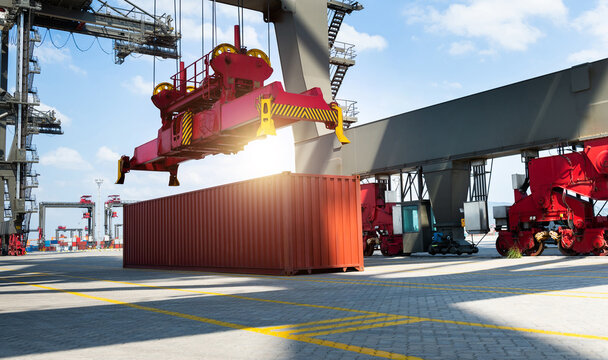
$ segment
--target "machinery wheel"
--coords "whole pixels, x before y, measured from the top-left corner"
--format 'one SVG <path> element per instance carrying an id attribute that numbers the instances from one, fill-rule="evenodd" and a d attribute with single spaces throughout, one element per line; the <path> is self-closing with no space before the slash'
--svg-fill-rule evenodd
<path id="1" fill-rule="evenodd" d="M 561 243 L 562 242 L 558 243 L 558 248 L 561 254 L 567 256 L 574 256 L 579 254 L 573 250 L 562 247 Z"/>
<path id="2" fill-rule="evenodd" d="M 153 91 L 153 95 L 157 95 L 159 93 L 164 90 L 171 90 L 173 89 L 173 85 L 167 82 L 162 82 L 162 83 L 157 84 Z"/>
<path id="3" fill-rule="evenodd" d="M 607 248 L 604 248 L 600 249 L 595 249 L 591 252 L 595 255 L 598 256 L 608 256 L 608 250 Z"/>
<path id="4" fill-rule="evenodd" d="M 246 55 L 262 59 L 263 60 L 270 66 L 271 66 L 270 60 L 268 56 L 261 50 L 257 49 L 249 49 L 251 50 L 247 51 Z"/>
<path id="5" fill-rule="evenodd" d="M 388 252 L 388 249 L 383 249 L 381 246 L 381 251 L 382 255 L 387 257 L 390 256 Z"/>
<path id="6" fill-rule="evenodd" d="M 232 45 L 227 43 L 222 43 L 215 47 L 212 52 L 212 58 L 214 58 L 224 53 L 234 53 L 236 54 L 238 52 L 236 48 Z"/>
<path id="7" fill-rule="evenodd" d="M 428 252 L 431 255 L 435 255 L 436 253 L 435 248 L 431 245 L 429 245 Z"/>
<path id="8" fill-rule="evenodd" d="M 530 256 L 537 256 L 541 255 L 545 248 L 544 243 L 539 241 L 540 242 L 536 242 L 536 245 L 531 249 L 526 250 L 524 253 L 525 255 Z"/>
<path id="9" fill-rule="evenodd" d="M 495 246 L 496 246 L 496 249 L 499 254 L 504 257 L 507 256 L 508 250 L 509 250 L 507 246 L 502 242 L 501 243 L 500 238 L 501 237 L 497 238 Z"/>
<path id="10" fill-rule="evenodd" d="M 404 253 L 406 252 L 402 253 L 403 256 L 411 256 L 411 253 Z"/>
<path id="11" fill-rule="evenodd" d="M 375 244 L 371 243 L 373 244 L 366 244 L 366 245 L 364 249 L 364 253 L 363 251 L 364 256 L 372 256 L 375 249 Z"/>
<path id="12" fill-rule="evenodd" d="M 186 91 L 188 93 L 189 93 L 195 90 L 196 88 L 194 86 L 190 85 L 191 86 L 187 86 Z"/>

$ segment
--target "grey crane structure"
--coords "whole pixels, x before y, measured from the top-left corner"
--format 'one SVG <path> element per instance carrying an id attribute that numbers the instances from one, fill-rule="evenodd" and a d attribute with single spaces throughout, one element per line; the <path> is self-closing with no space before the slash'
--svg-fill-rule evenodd
<path id="1" fill-rule="evenodd" d="M 0 254 L 6 252 L 9 235 L 14 234 L 22 235 L 29 233 L 29 221 L 31 213 L 36 212 L 36 200 L 31 191 L 38 185 L 37 174 L 31 166 L 39 160 L 32 138 L 36 134 L 62 134 L 61 123 L 53 111 L 42 112 L 36 108 L 40 103 L 36 89 L 33 85 L 34 75 L 40 74 L 40 67 L 34 53 L 36 43 L 42 41 L 37 27 L 112 39 L 115 63 L 121 64 L 128 55 L 137 53 L 175 59 L 179 58 L 178 43 L 180 36 L 174 28 L 172 16 L 152 14 L 128 0 L 117 0 L 122 7 L 114 6 L 103 0 L 0 0 L 0 38 L 0 178 L 4 195 L 4 215 L 0 227 Z M 16 57 L 16 89 L 13 95 L 7 92 L 8 81 L 9 31 L 15 27 L 17 36 Z M 14 126 L 15 132 L 7 155 L 6 126 Z"/>
<path id="2" fill-rule="evenodd" d="M 116 226 L 113 227 L 113 209 L 117 207 L 124 207 L 124 205 L 136 203 L 138 201 L 130 200 L 119 200 L 117 201 L 107 201 L 104 205 L 104 226 L 105 234 L 109 236 L 110 239 L 117 235 Z M 114 233 L 112 232 L 114 228 Z M 116 224 L 117 225 L 121 224 Z"/>
<path id="3" fill-rule="evenodd" d="M 60 228 L 58 227 L 55 232 L 56 236 L 55 238 L 58 240 L 60 235 L 60 233 L 64 232 L 70 234 L 70 238 L 72 238 L 74 237 L 74 233 L 77 233 L 79 238 L 83 239 L 82 238 L 83 229 L 81 228 Z"/>
<path id="4" fill-rule="evenodd" d="M 95 234 L 95 210 L 96 204 L 93 202 L 39 202 L 39 225 L 40 239 L 39 237 L 40 244 L 44 244 L 45 236 L 46 210 L 50 208 L 61 208 L 65 209 L 80 208 L 86 209 L 90 216 L 88 223 L 88 233 L 89 239 L 93 239 L 93 235 Z"/>
<path id="5" fill-rule="evenodd" d="M 608 136 L 608 60 L 601 60 L 433 106 L 417 110 L 348 129 L 345 133 L 352 143 L 342 146 L 321 127 L 311 123 L 298 123 L 293 126 L 297 172 L 348 175 L 380 175 L 408 173 L 409 185 L 417 184 L 418 189 L 402 187 L 401 196 L 415 192 L 419 199 L 427 192 L 431 201 L 437 230 L 458 239 L 464 239 L 461 210 L 469 195 L 471 199 L 487 200 L 485 159 L 521 153 L 524 159 L 536 156 L 539 150 L 563 146 L 575 146 L 588 139 Z M 245 2 L 245 7 L 263 12 L 267 20 L 274 22 L 286 90 L 297 93 L 313 87 L 320 87 L 324 94 L 331 94 L 331 83 L 326 71 L 329 65 L 327 44 L 328 28 L 326 24 L 324 0 L 254 0 Z M 237 6 L 237 0 L 217 0 Z M 471 186 L 471 168 L 475 175 Z"/>

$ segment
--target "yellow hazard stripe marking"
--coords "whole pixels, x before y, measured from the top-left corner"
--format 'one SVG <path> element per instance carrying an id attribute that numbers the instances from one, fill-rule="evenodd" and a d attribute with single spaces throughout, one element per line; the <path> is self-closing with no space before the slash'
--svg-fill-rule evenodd
<path id="1" fill-rule="evenodd" d="M 270 327 L 266 327 L 266 329 L 273 330 L 277 330 L 289 328 L 294 328 L 303 326 L 323 324 L 331 323 L 336 322 L 341 322 L 351 320 L 364 319 L 369 318 L 380 317 L 377 315 L 362 315 L 358 316 L 354 316 L 341 318 L 328 319 L 324 320 L 307 322 L 303 323 L 295 324 L 285 325 Z"/>
<path id="2" fill-rule="evenodd" d="M 332 330 L 322 331 L 318 332 L 306 333 L 305 335 L 310 337 L 317 336 L 327 335 L 341 333 L 357 331 L 375 328 L 408 324 L 420 322 L 425 320 L 410 319 L 406 320 L 387 322 L 361 326 L 355 327 L 350 327 Z"/>
<path id="3" fill-rule="evenodd" d="M 202 294 L 232 298 L 259 302 L 298 306 L 311 308 L 333 310 L 363 314 L 378 316 L 401 316 L 413 320 L 477 327 L 522 332 L 580 338 L 600 340 L 608 341 L 608 336 L 600 336 L 535 329 L 496 325 L 449 320 L 426 318 L 404 315 L 400 315 L 362 310 L 312 304 L 300 303 L 278 300 L 255 298 L 238 295 L 186 289 L 175 288 L 160 286 L 120 281 L 77 276 L 58 274 L 50 274 L 48 275 L 59 276 L 114 283 L 124 284 L 143 287 Z M 217 275 L 230 276 L 225 274 L 219 274 Z M 158 271 L 167 272 L 162 270 L 155 270 Z M 268 279 L 273 277 L 266 276 Z M 145 272 L 150 270 L 141 270 Z"/>
<path id="4" fill-rule="evenodd" d="M 47 290 L 56 291 L 93 300 L 95 300 L 151 312 L 200 322 L 234 329 L 247 331 L 280 338 L 324 346 L 342 350 L 391 359 L 416 360 L 421 360 L 421 358 L 364 347 L 352 345 L 326 340 L 312 338 L 308 336 L 277 333 L 263 328 L 249 327 L 239 324 L 222 321 L 178 312 L 165 310 L 107 298 L 89 295 L 83 293 L 42 285 L 26 282 L 16 281 L 12 281 L 5 278 L 0 279 L 8 282 L 31 286 Z"/>
<path id="5" fill-rule="evenodd" d="M 182 118 L 182 145 L 190 145 L 192 137 L 192 116 L 193 116 L 191 112 L 186 112 Z"/>
<path id="6" fill-rule="evenodd" d="M 287 333 L 291 334 L 296 333 L 309 332 L 317 330 L 335 329 L 345 327 L 354 328 L 349 325 L 359 325 L 377 323 L 384 323 L 395 320 L 408 318 L 410 320 L 408 317 L 395 315 L 396 316 L 382 317 L 378 318 L 369 320 L 362 320 L 341 322 L 332 324 L 308 327 L 304 327 L 296 329 L 281 331 L 283 333 Z M 299 324 L 294 326 L 296 327 L 302 324 Z M 308 333 L 305 335 L 310 336 Z"/>
<path id="7" fill-rule="evenodd" d="M 273 104 L 272 109 L 272 114 L 275 115 L 294 118 L 298 118 L 314 120 L 319 120 L 325 122 L 329 122 L 336 123 L 338 120 L 338 116 L 335 111 L 320 109 L 295 106 L 284 104 Z"/>

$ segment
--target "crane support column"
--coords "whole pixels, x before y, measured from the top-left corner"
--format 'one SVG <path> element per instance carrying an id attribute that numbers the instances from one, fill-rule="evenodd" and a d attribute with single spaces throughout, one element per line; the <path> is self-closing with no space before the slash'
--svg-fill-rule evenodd
<path id="1" fill-rule="evenodd" d="M 470 181 L 470 167 L 468 162 L 462 162 L 451 161 L 443 163 L 434 164 L 423 167 L 423 172 L 435 218 L 437 231 L 442 233 L 446 236 L 450 235 L 455 240 L 464 240 L 464 231 L 461 222 L 463 215 L 460 210 L 467 198 L 467 191 Z"/>

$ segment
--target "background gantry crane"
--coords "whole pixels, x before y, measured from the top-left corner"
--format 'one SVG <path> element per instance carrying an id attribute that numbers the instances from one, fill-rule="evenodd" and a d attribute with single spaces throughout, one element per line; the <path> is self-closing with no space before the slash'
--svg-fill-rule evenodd
<path id="1" fill-rule="evenodd" d="M 35 44 L 42 40 L 36 27 L 64 31 L 97 37 L 113 39 L 114 61 L 120 65 L 129 54 L 136 53 L 174 59 L 179 58 L 178 44 L 180 37 L 173 24 L 173 18 L 166 14 L 152 14 L 128 0 L 116 1 L 120 6 L 101 0 L 48 0 L 44 1 L 26 0 L 0 0 L 0 178 L 4 192 L 4 214 L 0 227 L 0 253 L 6 254 L 10 235 L 21 237 L 29 232 L 30 213 L 36 212 L 36 202 L 31 190 L 38 185 L 38 174 L 32 170 L 32 164 L 39 162 L 33 139 L 34 134 L 62 134 L 61 123 L 52 111 L 41 111 L 35 108 L 40 104 L 37 90 L 33 85 L 34 75 L 41 73 L 38 59 L 34 56 Z M 15 93 L 9 94 L 8 86 L 9 30 L 16 28 L 16 56 Z M 14 126 L 14 136 L 7 155 L 6 126 Z"/>

